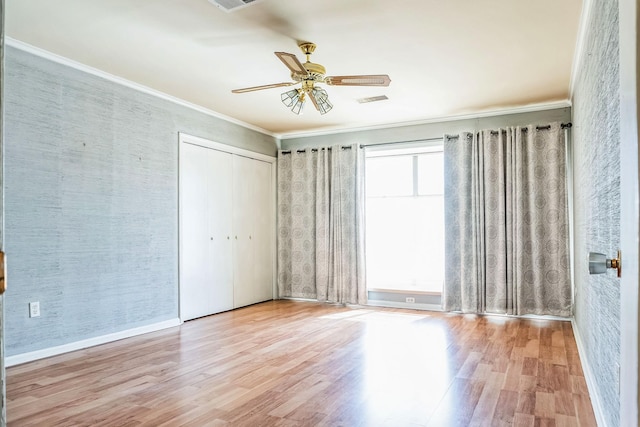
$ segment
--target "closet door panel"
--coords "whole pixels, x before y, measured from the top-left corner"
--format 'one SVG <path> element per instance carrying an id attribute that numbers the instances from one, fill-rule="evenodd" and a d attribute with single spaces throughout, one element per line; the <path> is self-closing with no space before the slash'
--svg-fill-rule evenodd
<path id="1" fill-rule="evenodd" d="M 207 150 L 208 154 L 209 174 L 208 172 L 209 186 L 208 208 L 209 216 L 209 262 L 213 270 L 211 288 L 211 314 L 233 309 L 233 260 L 232 229 L 232 208 L 233 198 L 230 183 L 232 176 L 232 154 L 214 150 Z"/>
<path id="2" fill-rule="evenodd" d="M 255 161 L 255 180 L 253 188 L 254 216 L 253 220 L 254 266 L 253 294 L 256 302 L 273 299 L 273 265 L 274 261 L 273 254 L 273 215 L 274 205 L 272 187 L 271 164 L 260 161 Z"/>
<path id="3" fill-rule="evenodd" d="M 254 256 L 253 245 L 253 217 L 254 213 L 253 188 L 255 181 L 255 171 L 254 164 L 255 160 L 240 156 L 234 156 L 233 165 L 233 201 L 234 252 L 234 307 L 240 307 L 254 303 L 252 284 L 253 280 L 253 260 Z"/>
<path id="4" fill-rule="evenodd" d="M 231 232 L 231 190 L 228 185 L 231 178 L 231 155 L 190 144 L 181 144 L 180 151 L 180 316 L 182 320 L 188 320 L 233 308 L 233 294 L 232 257 L 230 236 Z"/>
<path id="5" fill-rule="evenodd" d="M 189 144 L 182 144 L 180 148 L 180 244 L 180 315 L 183 320 L 188 320 L 208 314 L 210 309 L 210 300 L 208 293 L 207 284 L 212 274 L 212 266 L 209 260 L 209 242 L 207 238 L 209 224 L 208 213 L 208 183 L 206 172 L 208 168 L 207 157 L 203 155 L 203 149 Z"/>

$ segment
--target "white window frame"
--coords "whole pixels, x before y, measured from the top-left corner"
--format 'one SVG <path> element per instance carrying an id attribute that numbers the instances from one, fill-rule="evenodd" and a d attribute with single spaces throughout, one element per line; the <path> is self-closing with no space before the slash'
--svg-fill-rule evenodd
<path id="1" fill-rule="evenodd" d="M 438 139 L 415 141 L 405 143 L 387 144 L 374 144 L 365 146 L 365 168 L 366 166 L 366 159 L 382 157 L 403 156 L 413 155 L 413 194 L 406 197 L 419 197 L 418 190 L 418 170 L 417 165 L 418 155 L 422 154 L 443 152 L 444 148 L 444 139 L 438 137 Z M 407 290 L 367 287 L 367 292 L 375 292 L 395 294 L 441 296 L 442 292 Z M 365 214 L 365 222 L 366 220 L 366 212 Z"/>

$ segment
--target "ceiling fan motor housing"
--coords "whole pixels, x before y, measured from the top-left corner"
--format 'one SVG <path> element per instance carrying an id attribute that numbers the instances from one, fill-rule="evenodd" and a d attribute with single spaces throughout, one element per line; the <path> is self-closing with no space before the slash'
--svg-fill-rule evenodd
<path id="1" fill-rule="evenodd" d="M 319 82 L 323 82 L 325 77 L 326 71 L 325 67 L 319 64 L 308 62 L 304 62 L 303 66 L 308 73 L 307 75 L 303 75 L 295 73 L 291 74 L 292 79 L 297 82 L 308 81 Z"/>
<path id="2" fill-rule="evenodd" d="M 310 42 L 300 42 L 299 47 L 306 56 L 308 60 L 303 64 L 301 64 L 307 72 L 307 75 L 296 74 L 295 72 L 291 74 L 292 79 L 298 82 L 323 82 L 326 74 L 326 70 L 324 66 L 309 61 L 310 55 L 315 51 L 316 45 Z M 313 87 L 312 83 L 309 87 Z"/>

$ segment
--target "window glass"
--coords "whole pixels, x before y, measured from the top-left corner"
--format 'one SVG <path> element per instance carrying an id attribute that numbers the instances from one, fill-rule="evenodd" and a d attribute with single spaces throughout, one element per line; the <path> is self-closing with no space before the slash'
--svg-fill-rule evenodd
<path id="1" fill-rule="evenodd" d="M 444 276 L 444 212 L 442 195 L 432 197 L 415 197 L 373 198 L 368 200 L 367 209 L 367 234 L 366 238 L 367 250 L 367 283 L 370 288 L 438 293 L 442 291 Z"/>
<path id="2" fill-rule="evenodd" d="M 412 156 L 393 156 L 389 157 L 382 157 L 368 158 L 366 162 L 366 189 L 368 198 L 369 197 L 409 196 L 413 194 L 413 185 Z"/>
<path id="3" fill-rule="evenodd" d="M 444 191 L 444 171 L 443 152 L 438 152 L 436 153 L 423 154 L 418 156 L 418 195 L 441 195 Z"/>

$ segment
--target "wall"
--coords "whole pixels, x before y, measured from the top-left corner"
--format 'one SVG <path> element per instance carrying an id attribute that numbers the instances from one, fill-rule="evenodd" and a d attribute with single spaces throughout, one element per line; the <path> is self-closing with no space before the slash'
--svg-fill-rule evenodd
<path id="1" fill-rule="evenodd" d="M 575 226 L 575 278 L 576 292 L 575 319 L 576 333 L 579 338 L 585 370 L 591 372 L 593 381 L 592 400 L 600 409 L 606 423 L 611 426 L 619 425 L 618 368 L 620 354 L 620 305 L 619 280 L 612 271 L 605 275 L 589 276 L 587 261 L 588 251 L 601 252 L 613 257 L 620 247 L 620 175 L 619 82 L 618 17 L 618 2 L 614 0 L 593 0 L 584 40 L 584 50 L 577 68 L 573 98 L 573 126 L 575 190 L 574 194 Z"/>
<path id="2" fill-rule="evenodd" d="M 9 289 L 6 294 L 6 350 L 9 357 L 178 318 L 178 172 L 178 131 L 270 155 L 277 153 L 276 140 L 272 137 L 11 47 L 6 50 L 5 111 L 5 220 L 6 250 L 9 255 Z M 28 318 L 29 301 L 40 301 L 41 317 Z"/>

